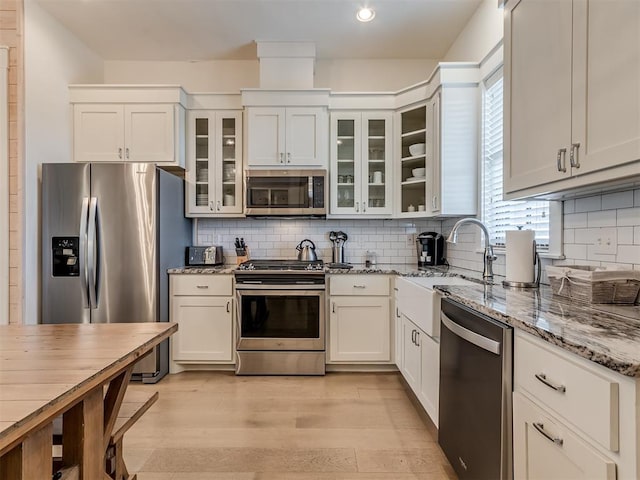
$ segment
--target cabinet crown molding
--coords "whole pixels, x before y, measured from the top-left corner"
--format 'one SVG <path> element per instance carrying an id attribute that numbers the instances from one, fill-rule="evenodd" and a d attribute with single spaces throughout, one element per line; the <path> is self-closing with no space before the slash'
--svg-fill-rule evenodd
<path id="1" fill-rule="evenodd" d="M 71 84 L 69 87 L 70 104 L 81 103 L 175 103 L 183 106 L 187 105 L 188 94 L 180 85 L 152 85 L 98 84 Z"/>

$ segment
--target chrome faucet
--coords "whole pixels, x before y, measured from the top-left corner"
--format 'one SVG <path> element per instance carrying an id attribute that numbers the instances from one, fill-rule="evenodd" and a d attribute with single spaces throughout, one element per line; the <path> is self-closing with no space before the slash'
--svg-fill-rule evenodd
<path id="1" fill-rule="evenodd" d="M 463 218 L 454 225 L 447 239 L 447 243 L 457 243 L 458 229 L 463 225 L 469 223 L 478 225 L 484 233 L 484 262 L 483 279 L 488 280 L 493 280 L 493 271 L 492 267 L 493 261 L 497 259 L 493 251 L 493 247 L 490 243 L 490 238 L 489 233 L 485 225 L 480 221 L 474 218 Z"/>

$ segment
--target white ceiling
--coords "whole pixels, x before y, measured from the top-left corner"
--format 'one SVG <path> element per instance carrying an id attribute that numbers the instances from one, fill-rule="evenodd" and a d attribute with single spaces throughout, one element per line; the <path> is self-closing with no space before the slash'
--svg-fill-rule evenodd
<path id="1" fill-rule="evenodd" d="M 228 59 L 256 59 L 255 40 L 274 41 L 310 41 L 316 44 L 317 58 L 340 58 L 441 59 L 483 0 L 34 0 L 105 60 L 147 60 L 170 61 Z M 366 3 L 376 11 L 376 18 L 370 23 L 360 23 L 354 18 L 358 7 Z"/>

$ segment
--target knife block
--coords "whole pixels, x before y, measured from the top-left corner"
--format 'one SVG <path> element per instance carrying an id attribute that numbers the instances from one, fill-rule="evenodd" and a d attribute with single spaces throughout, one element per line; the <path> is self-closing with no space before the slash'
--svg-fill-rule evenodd
<path id="1" fill-rule="evenodd" d="M 248 247 L 244 249 L 245 254 L 243 255 L 237 255 L 236 258 L 236 264 L 239 265 L 244 262 L 249 260 L 250 256 Z"/>

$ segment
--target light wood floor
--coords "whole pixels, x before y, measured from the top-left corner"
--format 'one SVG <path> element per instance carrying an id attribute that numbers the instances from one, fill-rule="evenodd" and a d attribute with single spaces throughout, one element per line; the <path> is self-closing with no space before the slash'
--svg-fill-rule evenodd
<path id="1" fill-rule="evenodd" d="M 450 480 L 456 477 L 438 445 L 431 425 L 425 423 L 404 390 L 398 374 L 332 373 L 322 377 L 239 377 L 227 372 L 190 372 L 165 377 L 158 385 L 131 385 L 132 389 L 158 389 L 160 399 L 125 436 L 125 459 L 130 472 L 138 472 L 138 480 L 293 480 L 421 479 Z"/>

